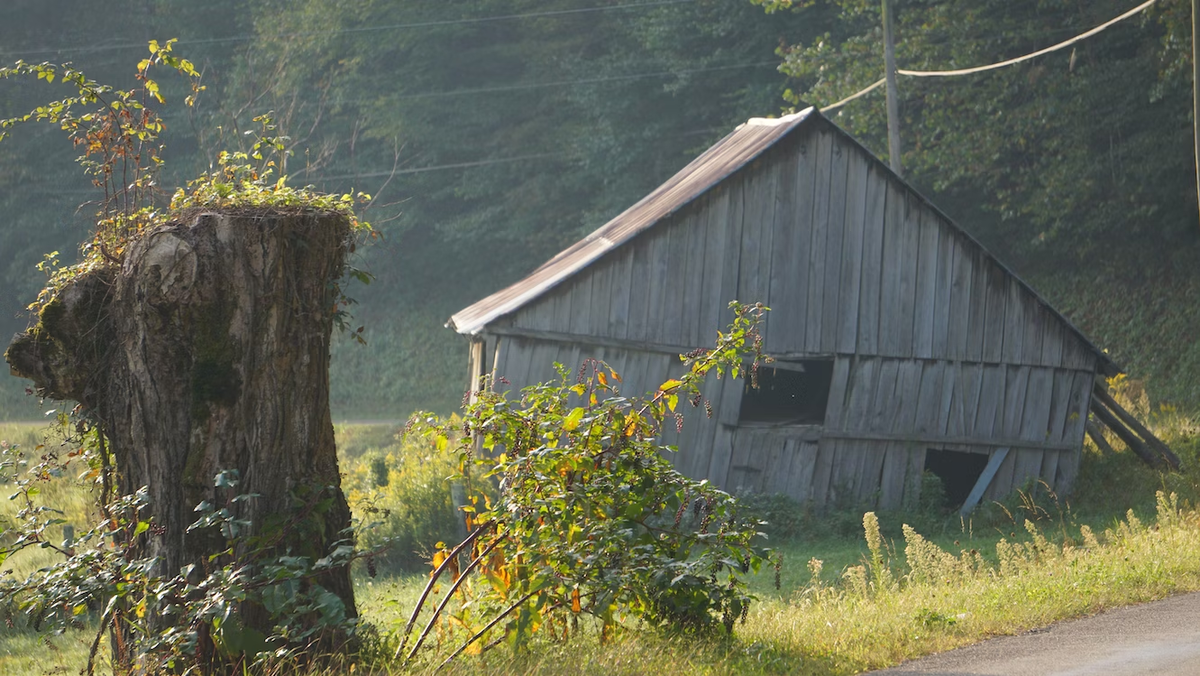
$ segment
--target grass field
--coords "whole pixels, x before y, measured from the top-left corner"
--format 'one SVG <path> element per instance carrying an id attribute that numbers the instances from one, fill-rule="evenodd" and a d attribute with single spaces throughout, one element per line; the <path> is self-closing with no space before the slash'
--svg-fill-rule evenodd
<path id="1" fill-rule="evenodd" d="M 919 513 L 879 515 L 880 537 L 874 551 L 865 538 L 861 510 L 814 516 L 780 501 L 760 501 L 764 511 L 777 513 L 771 543 L 785 554 L 779 590 L 770 571 L 750 579 L 759 599 L 732 638 L 673 636 L 634 627 L 603 644 L 588 625 L 568 642 L 540 641 L 516 656 L 504 647 L 455 662 L 454 673 L 682 673 L 745 673 L 852 674 L 1000 634 L 1013 633 L 1066 618 L 1200 588 L 1200 518 L 1191 508 L 1199 492 L 1192 474 L 1162 475 L 1137 465 L 1126 453 L 1103 457 L 1092 451 L 1086 454 L 1074 503 L 1032 493 L 982 510 L 965 522 L 930 509 Z M 362 617 L 379 630 L 381 647 L 355 665 L 355 673 L 401 673 L 387 655 L 425 580 L 418 551 L 447 527 L 437 516 L 446 509 L 445 466 L 419 446 L 397 443 L 393 425 L 338 425 L 337 430 L 345 489 L 354 505 L 366 500 L 392 510 L 391 536 L 404 535 L 410 551 L 399 551 L 375 580 L 356 570 L 356 592 Z M 0 626 L 0 673 L 78 673 L 92 636 L 86 630 L 52 637 Z M 41 496 L 80 529 L 90 520 L 88 492 L 69 476 L 47 483 Z M 1169 410 L 1157 414 L 1159 429 L 1194 468 L 1197 457 L 1191 420 Z M 0 438 L 33 450 L 46 441 L 37 425 L 0 424 Z M 39 550 L 15 556 L 2 566 L 18 576 L 54 561 L 53 555 Z M 15 505 L 7 500 L 0 507 L 0 519 L 11 518 Z M 903 531 L 908 523 L 927 539 Z M 420 662 L 414 667 L 421 672 L 435 663 Z M 341 665 L 329 673 L 344 673 L 350 666 Z"/>

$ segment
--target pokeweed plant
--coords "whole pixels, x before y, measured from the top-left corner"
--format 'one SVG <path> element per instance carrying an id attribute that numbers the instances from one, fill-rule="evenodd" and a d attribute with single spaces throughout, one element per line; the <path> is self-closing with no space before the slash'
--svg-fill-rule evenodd
<path id="1" fill-rule="evenodd" d="M 660 441 L 665 425 L 682 425 L 681 401 L 712 414 L 700 386 L 713 370 L 718 378 L 754 377 L 764 357 L 757 327 L 768 307 L 733 302 L 734 320 L 728 331 L 719 333 L 715 347 L 681 355 L 686 371 L 643 397 L 623 395 L 620 374 L 606 363 L 588 359 L 577 372 L 557 363 L 558 381 L 525 387 L 517 401 L 494 389 L 487 377 L 462 417 L 458 454 L 469 490 L 472 471 L 499 486 L 494 500 L 476 488 L 465 510 L 471 534 L 453 548 L 443 546 L 433 558 L 435 569 L 402 634 L 395 656 L 414 659 L 433 630 L 458 642 L 447 645 L 446 663 L 463 653 L 476 653 L 505 641 L 517 649 L 536 634 L 560 639 L 578 631 L 580 616 L 596 618 L 604 641 L 630 618 L 653 626 L 687 631 L 732 630 L 737 619 L 744 619 L 752 601 L 743 577 L 768 562 L 780 566 L 779 556 L 755 544 L 762 523 L 739 512 L 737 500 L 706 482 L 691 479 L 675 471 L 667 457 L 681 451 Z M 445 447 L 458 431 L 425 414 L 411 419 L 409 432 L 430 435 Z M 410 649 L 408 645 L 417 619 L 443 577 L 448 588 Z"/>

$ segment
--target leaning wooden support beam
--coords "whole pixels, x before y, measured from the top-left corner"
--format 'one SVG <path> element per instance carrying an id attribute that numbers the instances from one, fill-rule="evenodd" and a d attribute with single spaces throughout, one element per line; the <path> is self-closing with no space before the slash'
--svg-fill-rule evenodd
<path id="1" fill-rule="evenodd" d="M 1093 421 L 1089 419 L 1085 425 L 1085 429 L 1088 435 L 1092 440 L 1101 452 L 1109 454 L 1114 454 L 1115 450 L 1105 437 L 1101 428 Z"/>
<path id="2" fill-rule="evenodd" d="M 1114 432 L 1119 439 L 1145 463 L 1154 468 L 1160 468 L 1165 465 L 1165 461 L 1160 455 L 1153 453 L 1135 433 L 1129 429 L 1110 411 L 1100 402 L 1094 399 L 1092 405 L 1092 412 L 1098 420 Z"/>
<path id="3" fill-rule="evenodd" d="M 1180 470 L 1181 463 L 1177 455 L 1172 452 L 1170 448 L 1131 414 L 1118 404 L 1107 391 L 1098 382 L 1094 388 L 1095 394 L 1093 402 L 1098 401 L 1103 404 L 1127 426 L 1143 440 L 1151 450 L 1161 456 L 1172 470 Z"/>

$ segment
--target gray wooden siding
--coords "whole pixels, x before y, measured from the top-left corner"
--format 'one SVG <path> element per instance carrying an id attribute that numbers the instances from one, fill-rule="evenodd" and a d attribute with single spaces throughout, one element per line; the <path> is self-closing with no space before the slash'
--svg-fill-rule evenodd
<path id="1" fill-rule="evenodd" d="M 743 382 L 709 380 L 704 394 L 714 403 L 714 420 L 705 419 L 703 409 L 684 408 L 684 433 L 664 439 L 684 450 L 673 459 L 679 471 L 731 490 L 782 493 L 818 504 L 842 502 L 893 508 L 915 499 L 928 448 L 986 454 L 1010 448 L 984 499 L 999 499 L 1034 476 L 1063 491 L 1075 480 L 1097 355 L 1037 298 L 913 192 L 835 132 L 817 126 L 789 138 L 670 217 L 487 329 L 501 336 L 495 369 L 516 387 L 551 378 L 554 360 L 576 369 L 584 358 L 604 359 L 625 377 L 624 392 L 644 394 L 681 369 L 677 353 L 710 344 L 730 320 L 729 300 L 763 301 L 772 307 L 763 329 L 766 352 L 781 356 L 836 355 L 830 402 L 823 428 L 737 426 Z"/>
<path id="2" fill-rule="evenodd" d="M 815 128 L 784 142 L 664 222 L 613 252 L 504 321 L 516 328 L 692 347 L 708 345 L 729 320 L 728 301 L 763 301 L 772 307 L 764 328 L 766 350 L 778 354 L 872 354 L 902 358 L 941 359 L 1093 370 L 1097 357 L 1034 296 L 918 197 L 832 130 Z"/>

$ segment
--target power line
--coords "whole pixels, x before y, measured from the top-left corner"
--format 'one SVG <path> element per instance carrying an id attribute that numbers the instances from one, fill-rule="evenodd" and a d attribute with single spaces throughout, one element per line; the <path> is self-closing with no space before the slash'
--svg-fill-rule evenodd
<path id="1" fill-rule="evenodd" d="M 1143 11 L 1153 5 L 1158 0 L 1146 0 L 1148 1 L 1111 20 L 1075 37 L 1038 51 L 1008 60 L 983 66 L 954 70 L 932 71 L 897 70 L 899 74 L 915 77 L 948 77 L 972 74 L 993 70 L 1013 65 L 1066 48 L 1095 35 L 1118 23 Z"/>
<path id="2" fill-rule="evenodd" d="M 329 181 L 368 178 L 379 178 L 397 175 L 421 173 L 433 171 L 476 167 L 510 163 L 528 160 L 561 157 L 563 153 L 540 153 L 504 158 L 419 167 L 376 172 L 313 177 L 306 179 L 313 181 Z"/>
<path id="3" fill-rule="evenodd" d="M 898 69 L 897 74 L 913 77 L 953 77 L 989 71 L 1013 65 L 1066 48 L 1095 35 L 1147 9 L 1158 0 L 1148 0 L 1142 4 L 1090 30 L 1052 46 L 1015 58 L 987 65 L 956 70 L 922 71 Z M 886 80 L 882 79 L 853 94 L 827 107 L 819 108 L 824 112 L 834 110 L 870 92 L 883 85 Z"/>
<path id="4" fill-rule="evenodd" d="M 201 39 L 181 39 L 176 42 L 178 46 L 235 43 L 266 39 L 325 36 L 456 25 L 477 24 L 484 23 L 621 10 L 632 10 L 670 5 L 692 3 L 697 0 L 656 0 L 650 2 L 547 11 L 473 18 L 402 23 L 321 31 L 286 33 L 267 35 L 248 35 Z M 137 48 L 146 49 L 146 42 L 107 45 L 62 47 L 58 48 L 0 53 L 3 58 L 24 54 L 53 54 L 70 50 L 79 53 L 90 53 Z"/>
<path id="5" fill-rule="evenodd" d="M 764 67 L 779 65 L 774 61 L 770 61 L 671 71 L 662 71 L 573 80 L 566 80 L 466 89 L 423 92 L 386 97 L 383 101 L 390 101 L 492 93 L 567 86 L 571 86 L 674 76 L 729 70 Z M 338 103 L 349 104 L 374 103 L 370 100 L 355 99 L 342 101 Z"/>

